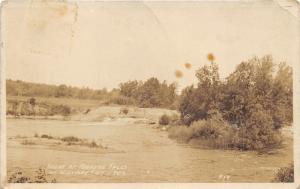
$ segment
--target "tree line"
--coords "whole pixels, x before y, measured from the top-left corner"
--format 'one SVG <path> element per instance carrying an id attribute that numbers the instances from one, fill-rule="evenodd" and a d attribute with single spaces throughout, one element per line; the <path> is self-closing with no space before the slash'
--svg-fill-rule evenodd
<path id="1" fill-rule="evenodd" d="M 43 84 L 21 81 L 19 80 L 15 81 L 10 79 L 6 80 L 6 94 L 9 96 L 42 97 L 66 98 L 83 99 L 91 99 L 104 101 L 104 102 L 109 104 L 112 103 L 122 105 L 134 105 L 142 107 L 154 107 L 175 108 L 174 104 L 177 97 L 176 91 L 176 87 L 175 83 L 169 84 L 165 81 L 161 82 L 156 78 L 153 77 L 145 81 L 131 81 L 125 82 L 120 84 L 118 88 L 115 88 L 110 91 L 106 89 L 102 89 L 96 90 L 85 87 L 81 88 L 64 85 L 55 85 Z"/>

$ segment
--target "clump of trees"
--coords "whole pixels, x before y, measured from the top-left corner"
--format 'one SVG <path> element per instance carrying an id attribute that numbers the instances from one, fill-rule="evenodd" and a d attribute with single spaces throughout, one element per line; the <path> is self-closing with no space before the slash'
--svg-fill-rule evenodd
<path id="1" fill-rule="evenodd" d="M 174 103 L 177 97 L 176 92 L 176 85 L 173 83 L 168 85 L 165 81 L 161 83 L 158 79 L 153 77 L 144 82 L 140 81 L 141 82 L 135 81 L 130 81 L 123 83 L 120 84 L 120 95 L 133 100 L 138 106 L 143 107 L 156 107 L 175 108 Z"/>
<path id="2" fill-rule="evenodd" d="M 184 89 L 181 96 L 179 106 L 179 110 L 181 114 L 181 121 L 188 126 L 193 125 L 193 123 L 202 120 L 209 122 L 218 115 L 225 121 L 224 125 L 231 124 L 232 129 L 226 131 L 234 133 L 234 147 L 245 150 L 260 149 L 273 147 L 280 144 L 280 138 L 278 130 L 286 124 L 290 124 L 293 120 L 293 109 L 292 111 L 293 98 L 292 68 L 283 63 L 275 64 L 271 56 L 266 56 L 261 58 L 256 57 L 238 65 L 235 71 L 228 76 L 225 80 L 220 80 L 217 64 L 212 62 L 210 65 L 206 65 L 195 72 L 198 79 L 198 83 L 196 87 L 190 86 Z M 215 131 L 210 133 L 218 132 L 218 128 L 214 128 Z M 207 133 L 204 135 L 211 135 Z"/>

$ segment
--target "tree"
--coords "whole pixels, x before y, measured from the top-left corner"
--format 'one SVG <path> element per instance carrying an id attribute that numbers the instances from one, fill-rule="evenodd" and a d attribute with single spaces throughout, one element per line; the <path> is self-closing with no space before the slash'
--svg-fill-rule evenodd
<path id="1" fill-rule="evenodd" d="M 194 121 L 208 118 L 210 112 L 214 111 L 219 109 L 220 91 L 221 83 L 218 71 L 218 67 L 216 63 L 211 63 L 210 65 L 206 65 L 201 68 L 196 72 L 196 76 L 198 79 L 198 83 L 197 88 L 190 86 L 183 90 L 182 95 L 180 101 L 179 110 L 181 114 L 181 118 L 183 122 L 189 125 Z"/>
<path id="2" fill-rule="evenodd" d="M 135 97 L 136 95 L 137 90 L 139 86 L 139 84 L 136 80 L 134 81 L 130 81 L 123 83 L 122 83 L 118 86 L 120 86 L 120 94 L 127 97 Z"/>
<path id="3" fill-rule="evenodd" d="M 153 78 L 148 79 L 138 90 L 138 100 L 141 106 L 144 107 L 157 107 L 161 106 L 161 100 L 159 97 L 159 92 L 160 84 L 158 79 L 153 77 Z"/>

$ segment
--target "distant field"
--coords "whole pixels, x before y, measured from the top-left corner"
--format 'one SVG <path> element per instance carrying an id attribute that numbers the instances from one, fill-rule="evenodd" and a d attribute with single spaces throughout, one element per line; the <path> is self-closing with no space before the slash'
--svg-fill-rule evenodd
<path id="1" fill-rule="evenodd" d="M 79 109 L 84 108 L 89 108 L 98 107 L 98 106 L 103 104 L 103 101 L 99 100 L 85 99 L 77 99 L 67 98 L 43 97 L 34 97 L 38 103 L 42 103 L 43 102 L 47 104 L 60 105 L 65 105 L 69 106 L 73 108 Z M 27 101 L 32 97 L 19 96 L 7 96 L 7 100 Z"/>

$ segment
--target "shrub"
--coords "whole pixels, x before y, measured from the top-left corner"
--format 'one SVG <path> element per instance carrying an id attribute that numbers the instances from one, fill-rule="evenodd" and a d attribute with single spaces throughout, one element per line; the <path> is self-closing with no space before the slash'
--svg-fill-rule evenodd
<path id="1" fill-rule="evenodd" d="M 256 105 L 255 107 L 251 109 L 250 114 L 247 118 L 244 124 L 239 130 L 236 143 L 238 148 L 244 150 L 257 150 L 270 149 L 279 146 L 281 143 L 281 137 L 279 132 L 275 130 L 272 118 L 260 105 Z"/>
<path id="2" fill-rule="evenodd" d="M 264 110 L 259 105 L 252 108 L 248 117 L 247 117 L 245 122 L 242 126 L 238 127 L 229 124 L 229 123 L 222 119 L 221 115 L 217 113 L 211 115 L 211 117 L 206 120 L 202 120 L 193 122 L 189 127 L 184 126 L 182 127 L 175 127 L 174 129 L 170 129 L 169 137 L 181 140 L 181 141 L 190 142 L 192 139 L 195 143 L 196 140 L 198 144 L 215 148 L 249 150 L 256 150 L 261 152 L 265 152 L 272 149 L 280 146 L 282 141 L 280 133 L 274 127 L 273 121 L 271 116 Z"/>
<path id="3" fill-rule="evenodd" d="M 32 98 L 29 99 L 29 104 L 31 104 L 33 106 L 37 105 L 36 104 L 36 99 L 32 97 Z"/>
<path id="4" fill-rule="evenodd" d="M 45 134 L 41 135 L 41 138 L 53 139 L 54 138 L 50 135 Z"/>
<path id="5" fill-rule="evenodd" d="M 190 141 L 192 134 L 193 136 L 193 130 L 186 126 L 175 126 L 173 127 L 172 127 L 168 130 L 169 134 L 168 133 L 169 138 L 175 139 L 180 142 L 189 142 L 189 139 Z"/>
<path id="6" fill-rule="evenodd" d="M 207 147 L 220 148 L 234 148 L 234 144 L 233 137 L 236 133 L 236 129 L 230 125 L 225 121 L 216 117 L 213 117 L 207 120 L 202 120 L 193 122 L 190 127 L 184 126 L 177 126 L 170 129 L 169 134 L 169 138 L 174 138 L 180 141 L 186 142 L 190 142 L 192 141 L 196 143 Z"/>
<path id="7" fill-rule="evenodd" d="M 275 175 L 274 180 L 273 178 L 273 182 L 294 182 L 294 165 L 292 164 L 288 167 L 284 167 L 279 169 Z"/>
<path id="8" fill-rule="evenodd" d="M 170 117 L 167 115 L 165 114 L 161 116 L 159 120 L 159 124 L 162 125 L 168 125 L 170 122 Z"/>

